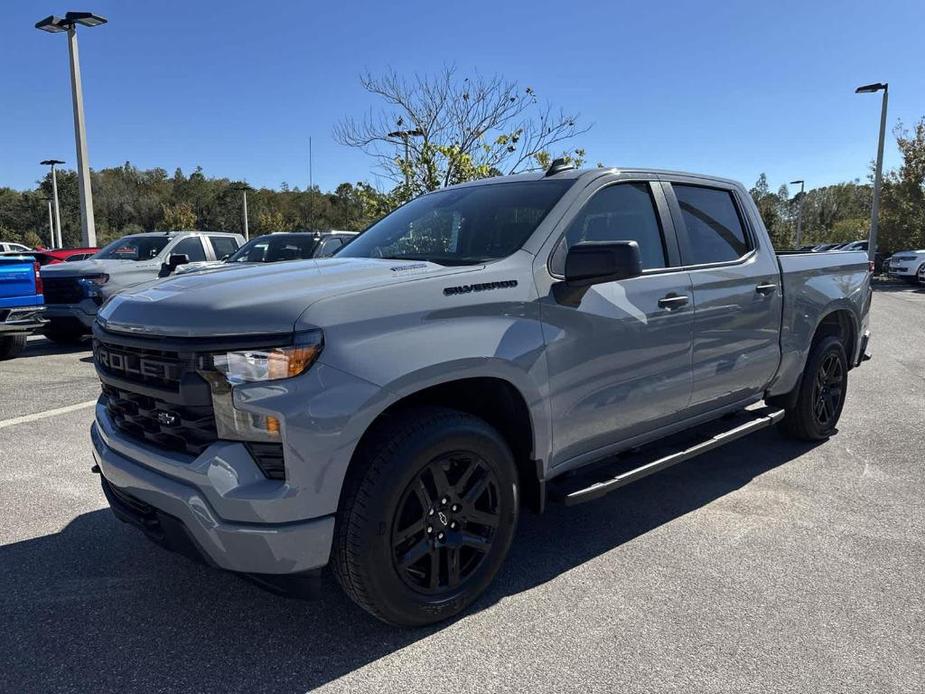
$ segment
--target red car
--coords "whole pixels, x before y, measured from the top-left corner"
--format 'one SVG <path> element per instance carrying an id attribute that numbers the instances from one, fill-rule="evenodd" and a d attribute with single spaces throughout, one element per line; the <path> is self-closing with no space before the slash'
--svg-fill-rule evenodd
<path id="1" fill-rule="evenodd" d="M 17 253 L 16 252 L 2 254 L 5 255 L 25 255 L 32 256 L 42 267 L 59 263 L 83 260 L 91 257 L 100 249 L 96 248 L 71 248 L 67 249 L 46 249 Z"/>

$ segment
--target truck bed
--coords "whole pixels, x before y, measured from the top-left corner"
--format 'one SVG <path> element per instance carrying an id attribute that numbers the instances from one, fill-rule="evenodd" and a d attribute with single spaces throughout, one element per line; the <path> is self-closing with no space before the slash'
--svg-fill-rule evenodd
<path id="1" fill-rule="evenodd" d="M 794 384 L 802 371 L 817 326 L 824 315 L 841 308 L 849 310 L 853 316 L 861 316 L 862 323 L 851 326 L 855 332 L 855 350 L 867 328 L 867 310 L 871 294 L 868 258 L 866 251 L 845 251 L 805 252 L 777 252 L 780 269 L 784 302 L 781 335 L 782 360 L 777 382 Z M 861 355 L 848 353 L 849 365 L 856 364 Z"/>

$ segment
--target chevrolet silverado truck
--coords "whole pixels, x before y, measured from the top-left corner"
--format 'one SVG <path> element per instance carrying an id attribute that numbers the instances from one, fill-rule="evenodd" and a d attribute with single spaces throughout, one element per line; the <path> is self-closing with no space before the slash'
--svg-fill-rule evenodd
<path id="1" fill-rule="evenodd" d="M 7 359 L 15 356 L 25 348 L 28 335 L 45 325 L 42 317 L 43 305 L 42 283 L 39 271 L 39 264 L 30 256 L 0 256 L 0 359 Z"/>
<path id="2" fill-rule="evenodd" d="M 98 309 L 106 299 L 118 292 L 168 275 L 184 264 L 219 259 L 235 252 L 244 242 L 243 235 L 219 232 L 166 231 L 129 235 L 112 242 L 88 259 L 46 266 L 41 271 L 45 286 L 46 316 L 48 320 L 44 333 L 50 340 L 61 343 L 79 342 L 85 335 L 89 334 Z"/>
<path id="3" fill-rule="evenodd" d="M 867 356 L 870 271 L 865 253 L 776 253 L 748 192 L 737 182 L 707 176 L 636 169 L 574 170 L 559 160 L 546 172 L 469 182 L 420 196 L 377 222 L 332 258 L 222 269 L 171 278 L 114 296 L 102 307 L 93 330 L 95 363 L 102 386 L 91 434 L 96 471 L 114 514 L 165 546 L 271 585 L 312 576 L 327 564 L 354 602 L 387 623 L 410 626 L 436 622 L 465 610 L 490 584 L 511 546 L 521 506 L 540 511 L 549 500 L 571 504 L 595 499 L 648 475 L 777 422 L 788 435 L 817 441 L 835 435 L 851 370 Z"/>

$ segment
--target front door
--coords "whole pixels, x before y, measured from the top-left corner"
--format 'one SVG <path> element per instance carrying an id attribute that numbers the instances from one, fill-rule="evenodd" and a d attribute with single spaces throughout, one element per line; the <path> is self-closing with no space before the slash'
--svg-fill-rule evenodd
<path id="1" fill-rule="evenodd" d="M 691 354 L 693 311 L 691 280 L 686 272 L 674 270 L 679 256 L 663 194 L 657 182 L 607 182 L 586 193 L 575 205 L 576 212 L 569 218 L 549 260 L 550 290 L 541 303 L 549 381 L 553 443 L 552 466 L 581 462 L 639 434 L 643 434 L 673 419 L 687 409 L 691 388 Z M 561 280 L 568 246 L 583 241 L 612 241 L 635 240 L 639 244 L 644 271 L 640 277 L 594 285 L 581 292 L 560 291 L 567 288 Z"/>

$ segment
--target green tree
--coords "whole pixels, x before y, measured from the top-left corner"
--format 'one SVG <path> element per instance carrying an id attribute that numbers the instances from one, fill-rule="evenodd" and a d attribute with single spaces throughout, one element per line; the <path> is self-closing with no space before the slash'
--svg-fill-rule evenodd
<path id="1" fill-rule="evenodd" d="M 894 130 L 898 147 L 902 156 L 902 163 L 899 169 L 887 173 L 883 180 L 878 244 L 881 252 L 891 253 L 903 249 L 925 249 L 925 116 L 908 131 L 900 122 Z"/>
<path id="2" fill-rule="evenodd" d="M 160 228 L 166 230 L 196 230 L 197 216 L 191 204 L 187 202 L 179 202 L 174 205 L 163 205 L 163 219 L 162 217 Z"/>

